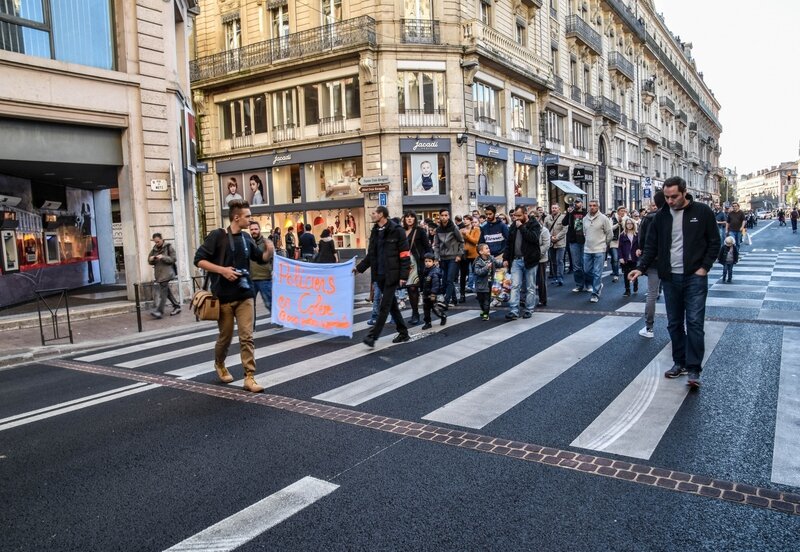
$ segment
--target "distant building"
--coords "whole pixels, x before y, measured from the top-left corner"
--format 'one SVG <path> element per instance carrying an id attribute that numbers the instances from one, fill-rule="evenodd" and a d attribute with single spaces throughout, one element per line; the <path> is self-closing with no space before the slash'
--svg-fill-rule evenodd
<path id="1" fill-rule="evenodd" d="M 161 232 L 178 252 L 180 275 L 185 284 L 189 281 L 189 260 L 197 240 L 194 186 L 194 123 L 190 97 L 187 54 L 194 16 L 198 9 L 197 0 L 162 0 L 71 2 L 27 2 L 0 0 L 0 203 L 2 261 L 0 280 L 0 307 L 30 299 L 36 289 L 81 287 L 88 284 L 126 282 L 132 298 L 132 283 L 152 281 L 152 269 L 146 264 L 153 231 Z"/>
<path id="2" fill-rule="evenodd" d="M 797 175 L 798 162 L 784 162 L 779 165 L 764 169 L 745 175 L 741 175 L 737 183 L 737 197 L 743 209 L 759 210 L 763 209 L 772 210 L 787 207 L 787 194 Z"/>

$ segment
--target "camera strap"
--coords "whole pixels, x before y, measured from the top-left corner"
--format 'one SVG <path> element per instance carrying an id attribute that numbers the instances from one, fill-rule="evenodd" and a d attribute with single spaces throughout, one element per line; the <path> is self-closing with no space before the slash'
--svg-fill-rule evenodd
<path id="1" fill-rule="evenodd" d="M 235 249 L 233 234 L 229 230 L 227 231 L 229 244 L 231 250 L 232 260 L 234 265 L 236 264 Z M 240 236 L 242 240 L 245 255 L 245 259 L 249 261 L 249 247 L 246 239 L 243 232 L 240 232 Z"/>

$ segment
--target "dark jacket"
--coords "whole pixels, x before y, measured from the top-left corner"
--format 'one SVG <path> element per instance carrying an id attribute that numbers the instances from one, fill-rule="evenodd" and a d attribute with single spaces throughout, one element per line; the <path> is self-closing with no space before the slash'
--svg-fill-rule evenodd
<path id="1" fill-rule="evenodd" d="M 400 280 L 408 280 L 410 269 L 410 253 L 407 239 L 404 228 L 390 220 L 385 224 L 383 240 L 383 265 L 385 269 L 384 277 L 386 285 L 397 285 Z M 367 254 L 365 258 L 355 267 L 359 273 L 363 273 L 367 268 L 371 268 L 371 276 L 373 281 L 379 280 L 378 269 L 380 262 L 378 258 L 378 244 L 380 231 L 378 225 L 374 224 L 370 236 Z"/>
<path id="2" fill-rule="evenodd" d="M 647 213 L 642 219 L 639 225 L 638 232 L 638 239 L 639 249 L 643 250 L 645 244 L 647 239 L 647 235 L 652 224 L 658 211 Z"/>
<path id="3" fill-rule="evenodd" d="M 336 263 L 336 247 L 333 238 L 328 237 L 326 238 L 320 238 L 318 246 L 318 253 L 315 262 L 320 263 Z"/>
<path id="4" fill-rule="evenodd" d="M 528 269 L 536 266 L 539 262 L 541 255 L 540 242 L 541 226 L 534 216 L 523 225 L 517 228 L 516 224 L 512 224 L 510 228 L 503 259 L 511 267 L 515 257 L 515 244 L 517 233 L 520 232 L 522 236 L 522 243 L 521 248 L 525 266 Z"/>
<path id="5" fill-rule="evenodd" d="M 562 221 L 563 226 L 567 227 L 567 244 L 576 243 L 581 244 L 585 243 L 585 237 L 583 231 L 583 223 L 582 219 L 587 215 L 586 209 L 579 210 L 574 210 L 571 212 L 567 212 Z"/>
<path id="6" fill-rule="evenodd" d="M 419 268 L 423 267 L 424 263 L 424 254 L 433 252 L 428 236 L 428 232 L 426 228 L 417 224 L 416 223 L 407 235 L 407 239 L 409 240 L 409 248 Z"/>
<path id="7" fill-rule="evenodd" d="M 491 255 L 496 256 L 504 253 L 506 243 L 509 233 L 509 227 L 497 218 L 491 223 L 487 221 L 481 226 L 481 234 L 479 239 L 479 243 L 485 243 L 489 246 Z"/>
<path id="8" fill-rule="evenodd" d="M 260 264 L 265 264 L 263 257 L 263 251 L 258 248 L 250 235 L 246 232 L 229 236 L 228 229 L 221 228 L 212 231 L 206 238 L 204 242 L 197 250 L 194 259 L 195 267 L 202 259 L 218 265 L 249 270 L 249 262 L 253 261 Z M 219 299 L 221 304 L 254 298 L 251 284 L 250 289 L 244 289 L 239 285 L 238 280 L 231 282 L 217 274 L 210 274 L 211 290 Z M 240 254 L 238 257 L 230 246 L 231 242 Z M 247 254 L 245 257 L 243 247 L 246 243 Z"/>
<path id="9" fill-rule="evenodd" d="M 716 260 L 720 247 L 720 237 L 713 211 L 706 205 L 691 200 L 684 210 L 683 217 L 683 266 L 685 275 L 692 274 L 701 268 L 709 271 Z M 654 263 L 657 268 L 659 277 L 664 280 L 671 280 L 671 266 L 670 253 L 672 238 L 672 213 L 667 206 L 658 211 L 652 224 L 648 227 L 643 252 L 638 262 L 638 269 L 644 272 Z"/>
<path id="10" fill-rule="evenodd" d="M 634 234 L 632 240 L 628 236 L 628 234 L 623 232 L 619 237 L 618 244 L 619 259 L 625 261 L 626 263 L 631 262 L 635 263 L 638 259 L 636 252 L 639 248 L 638 235 Z"/>
<path id="11" fill-rule="evenodd" d="M 473 270 L 475 278 L 474 288 L 476 292 L 480 292 L 487 293 L 491 292 L 496 267 L 498 266 L 499 262 L 492 256 L 485 260 L 480 256 L 475 259 L 473 266 Z"/>
<path id="12" fill-rule="evenodd" d="M 463 236 L 457 226 L 450 220 L 446 226 L 439 225 L 436 229 L 434 247 L 438 258 L 442 260 L 452 260 L 458 257 L 464 257 L 464 241 Z"/>
<path id="13" fill-rule="evenodd" d="M 723 243 L 718 256 L 717 261 L 722 264 L 727 264 L 727 259 L 728 253 L 731 248 L 733 249 L 733 262 L 734 264 L 738 263 L 739 259 L 739 252 L 735 245 L 731 246 L 726 245 Z"/>
<path id="14" fill-rule="evenodd" d="M 443 278 L 441 269 L 435 265 L 430 268 L 428 268 L 423 265 L 420 278 L 423 296 L 436 295 L 444 293 L 444 288 L 442 285 L 442 280 Z"/>
<path id="15" fill-rule="evenodd" d="M 305 231 L 299 235 L 298 240 L 300 246 L 301 252 L 301 256 L 313 256 L 317 245 L 316 241 L 312 232 L 308 231 Z"/>

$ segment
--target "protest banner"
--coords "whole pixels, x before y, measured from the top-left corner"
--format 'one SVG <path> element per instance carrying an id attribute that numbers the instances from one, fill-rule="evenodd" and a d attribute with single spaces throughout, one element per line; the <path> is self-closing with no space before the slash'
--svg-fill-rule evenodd
<path id="1" fill-rule="evenodd" d="M 310 263 L 275 255 L 273 274 L 273 296 L 272 323 L 291 328 L 339 336 L 352 337 L 354 292 L 354 276 L 353 271 L 355 258 L 343 263 Z"/>

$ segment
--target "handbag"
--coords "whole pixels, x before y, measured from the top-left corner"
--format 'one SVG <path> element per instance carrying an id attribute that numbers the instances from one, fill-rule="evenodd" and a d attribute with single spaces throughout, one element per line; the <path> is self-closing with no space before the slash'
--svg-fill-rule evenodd
<path id="1" fill-rule="evenodd" d="M 406 286 L 419 286 L 419 274 L 418 265 L 415 257 L 413 253 L 410 256 L 410 268 L 409 275 Z M 414 239 L 416 235 L 417 230 L 416 227 L 411 236 L 411 240 L 410 245 L 412 249 L 413 247 Z"/>
<path id="2" fill-rule="evenodd" d="M 206 274 L 203 286 L 200 290 L 196 291 L 192 297 L 191 306 L 192 311 L 199 320 L 211 320 L 218 321 L 220 314 L 220 304 L 218 299 L 212 292 L 207 289 L 209 278 Z"/>

